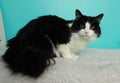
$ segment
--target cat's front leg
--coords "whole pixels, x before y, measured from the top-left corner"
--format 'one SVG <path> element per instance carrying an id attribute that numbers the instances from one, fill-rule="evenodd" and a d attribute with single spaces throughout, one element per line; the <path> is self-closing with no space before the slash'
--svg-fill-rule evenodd
<path id="1" fill-rule="evenodd" d="M 77 56 L 71 53 L 70 49 L 67 44 L 62 44 L 57 46 L 57 50 L 61 55 L 63 58 L 74 59 L 78 59 L 80 57 L 78 56 Z"/>

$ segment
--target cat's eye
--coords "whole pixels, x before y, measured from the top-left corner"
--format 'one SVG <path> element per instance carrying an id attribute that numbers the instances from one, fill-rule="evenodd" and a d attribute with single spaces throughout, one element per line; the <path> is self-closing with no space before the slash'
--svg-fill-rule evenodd
<path id="1" fill-rule="evenodd" d="M 94 29 L 96 27 L 93 26 L 89 29 Z"/>
<path id="2" fill-rule="evenodd" d="M 82 24 L 80 24 L 80 27 L 82 28 L 86 27 Z"/>

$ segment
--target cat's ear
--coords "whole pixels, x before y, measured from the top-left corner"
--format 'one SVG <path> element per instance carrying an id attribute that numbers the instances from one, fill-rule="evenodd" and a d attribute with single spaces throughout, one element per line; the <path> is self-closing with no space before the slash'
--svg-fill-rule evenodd
<path id="1" fill-rule="evenodd" d="M 81 12 L 77 9 L 76 10 L 76 18 L 79 18 L 83 16 Z"/>
<path id="2" fill-rule="evenodd" d="M 99 22 L 100 22 L 104 15 L 105 14 L 98 14 L 100 15 L 96 16 L 96 20 Z"/>

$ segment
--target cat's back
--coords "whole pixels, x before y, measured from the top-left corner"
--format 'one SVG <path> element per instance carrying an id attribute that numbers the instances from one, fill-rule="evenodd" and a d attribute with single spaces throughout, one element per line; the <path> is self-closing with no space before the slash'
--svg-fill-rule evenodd
<path id="1" fill-rule="evenodd" d="M 58 24 L 62 24 L 66 23 L 66 19 L 65 21 L 64 19 L 54 15 L 46 15 L 48 16 L 44 16 L 38 17 L 36 21 L 40 22 L 38 23 L 42 23 L 45 24 L 43 23 L 51 24 L 49 23 Z"/>
<path id="2" fill-rule="evenodd" d="M 37 32 L 35 31 L 43 32 L 48 30 L 51 29 L 52 30 L 57 28 L 55 27 L 67 27 L 66 24 L 67 21 L 59 17 L 54 15 L 55 16 L 51 15 L 47 15 L 45 16 L 41 16 L 35 19 L 34 19 L 29 22 L 21 29 L 20 30 L 18 34 L 20 34 L 26 32 L 24 33 L 28 32 L 26 33 L 31 32 L 33 33 L 34 31 Z"/>
<path id="3" fill-rule="evenodd" d="M 48 35 L 51 39 L 56 40 L 60 40 L 65 39 L 69 40 L 70 36 L 71 36 L 71 32 L 70 29 L 67 24 L 67 21 L 57 16 L 49 15 L 44 15 L 46 16 L 41 16 L 37 18 L 32 20 L 25 25 L 22 29 L 20 29 L 15 38 L 10 41 L 9 40 L 9 45 L 11 41 L 15 41 L 19 40 L 19 39 L 23 41 L 23 40 L 28 41 L 28 40 L 30 41 L 34 39 L 35 38 L 37 39 L 38 36 L 41 36 Z"/>

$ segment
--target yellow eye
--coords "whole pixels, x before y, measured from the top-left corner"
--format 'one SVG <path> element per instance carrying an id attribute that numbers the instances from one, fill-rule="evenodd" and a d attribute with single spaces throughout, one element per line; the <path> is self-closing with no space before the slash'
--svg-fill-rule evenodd
<path id="1" fill-rule="evenodd" d="M 80 24 L 80 27 L 82 28 L 86 27 L 82 24 Z"/>
<path id="2" fill-rule="evenodd" d="M 94 29 L 96 27 L 93 26 L 89 29 Z"/>

